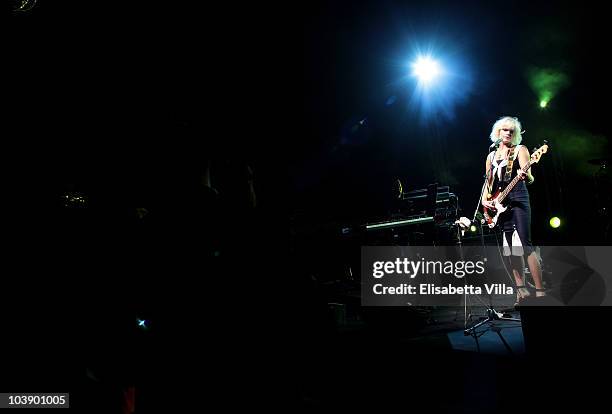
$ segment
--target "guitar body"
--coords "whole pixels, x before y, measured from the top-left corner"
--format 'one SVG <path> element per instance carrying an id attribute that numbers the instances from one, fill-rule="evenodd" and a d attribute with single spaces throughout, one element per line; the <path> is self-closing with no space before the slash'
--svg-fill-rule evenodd
<path id="1" fill-rule="evenodd" d="M 495 207 L 491 209 L 484 207 L 483 206 L 484 212 L 485 221 L 489 228 L 494 228 L 497 224 L 498 219 L 500 215 L 508 209 L 508 207 L 503 205 L 499 200 L 501 192 L 501 188 L 493 195 L 488 197 L 490 201 L 494 203 Z"/>

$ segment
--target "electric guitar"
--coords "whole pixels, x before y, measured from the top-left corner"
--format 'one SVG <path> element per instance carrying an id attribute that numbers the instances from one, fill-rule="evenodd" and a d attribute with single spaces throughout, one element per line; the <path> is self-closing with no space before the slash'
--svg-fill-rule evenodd
<path id="1" fill-rule="evenodd" d="M 484 211 L 484 219 L 489 228 L 494 228 L 496 225 L 500 214 L 509 208 L 503 204 L 506 197 L 520 180 L 520 176 L 518 175 L 507 185 L 503 191 L 500 186 L 495 194 L 488 194 L 487 199 L 493 202 L 495 208 L 489 208 L 483 207 Z M 521 170 L 526 173 L 533 164 L 538 163 L 542 155 L 548 151 L 548 144 L 544 144 L 532 154 L 529 161 Z"/>

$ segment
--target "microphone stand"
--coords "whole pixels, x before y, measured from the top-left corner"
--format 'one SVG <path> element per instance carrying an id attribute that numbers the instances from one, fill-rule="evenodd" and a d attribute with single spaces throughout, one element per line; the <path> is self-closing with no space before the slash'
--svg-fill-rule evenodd
<path id="1" fill-rule="evenodd" d="M 464 223 L 462 224 L 460 220 L 458 220 L 454 223 L 457 229 L 457 242 L 459 249 L 460 260 L 464 263 L 464 256 L 462 242 L 462 237 L 465 231 L 463 227 Z M 465 276 L 464 279 L 464 298 L 463 296 L 464 304 L 464 330 L 467 329 L 468 323 L 468 319 L 471 318 L 471 305 L 470 308 L 470 314 L 468 317 L 468 304 L 467 306 L 468 298 L 466 284 L 467 284 Z M 455 316 L 456 321 L 458 310 Z"/>
<path id="2" fill-rule="evenodd" d="M 470 307 L 470 313 L 468 316 L 468 304 L 469 298 L 465 288 L 464 293 L 464 333 L 468 331 L 468 320 L 472 318 L 471 311 L 471 304 Z M 481 201 L 487 184 L 487 174 L 485 174 L 483 184 L 479 198 L 470 224 L 475 223 L 478 217 L 478 213 L 480 208 Z M 459 247 L 460 257 L 462 261 L 464 260 L 463 253 L 463 249 L 461 236 L 464 234 L 464 230 L 459 221 L 457 221 L 457 238 Z M 483 246 L 483 258 L 486 263 L 487 260 L 486 255 L 486 251 L 484 243 L 483 229 L 484 219 L 480 220 L 482 244 Z M 496 140 L 498 141 L 489 147 L 489 150 L 496 148 L 500 140 Z M 468 228 L 468 223 L 463 223 L 464 227 Z M 489 304 L 491 305 L 491 300 L 489 300 Z"/>

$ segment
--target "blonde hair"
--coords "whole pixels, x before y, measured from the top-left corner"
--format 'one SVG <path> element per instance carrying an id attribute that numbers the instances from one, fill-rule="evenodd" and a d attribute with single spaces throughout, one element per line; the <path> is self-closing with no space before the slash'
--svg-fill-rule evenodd
<path id="1" fill-rule="evenodd" d="M 494 142 L 499 138 L 499 132 L 502 126 L 507 123 L 512 123 L 514 126 L 514 132 L 511 141 L 513 145 L 519 145 L 522 141 L 522 129 L 520 121 L 515 117 L 505 116 L 498 119 L 494 124 L 491 131 L 490 136 L 491 141 Z"/>

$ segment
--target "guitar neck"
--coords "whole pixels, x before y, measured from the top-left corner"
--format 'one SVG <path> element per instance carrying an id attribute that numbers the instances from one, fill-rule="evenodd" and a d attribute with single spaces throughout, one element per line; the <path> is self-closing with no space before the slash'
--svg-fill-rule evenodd
<path id="1" fill-rule="evenodd" d="M 508 185 L 500 195 L 497 200 L 501 203 L 505 198 L 508 194 L 520 180 L 519 176 L 517 175 Z M 532 165 L 532 161 L 530 160 L 521 170 L 526 173 Z"/>

